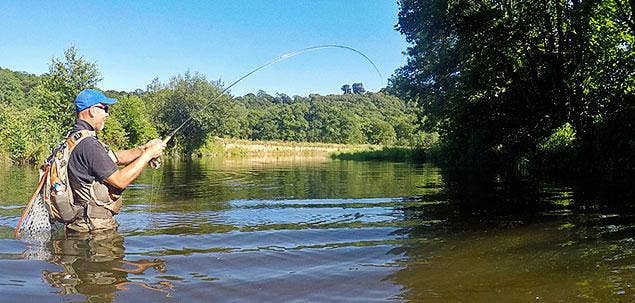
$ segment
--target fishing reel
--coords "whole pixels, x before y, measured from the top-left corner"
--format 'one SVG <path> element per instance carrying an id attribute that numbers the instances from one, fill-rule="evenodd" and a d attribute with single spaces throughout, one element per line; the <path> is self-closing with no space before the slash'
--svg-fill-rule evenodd
<path id="1" fill-rule="evenodd" d="M 158 158 L 154 158 L 149 161 L 149 166 L 156 170 L 157 169 L 159 169 L 162 163 L 161 159 L 157 157 Z"/>
<path id="2" fill-rule="evenodd" d="M 149 166 L 156 170 L 157 169 L 159 169 L 162 163 L 160 157 L 156 157 L 158 158 L 154 158 L 149 161 Z M 173 132 L 162 140 L 164 146 L 170 141 L 174 134 L 180 127 Z"/>

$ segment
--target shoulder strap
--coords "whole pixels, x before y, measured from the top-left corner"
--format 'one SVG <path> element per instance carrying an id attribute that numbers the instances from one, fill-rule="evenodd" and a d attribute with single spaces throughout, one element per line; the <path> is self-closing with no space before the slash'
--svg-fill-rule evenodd
<path id="1" fill-rule="evenodd" d="M 71 153 L 76 145 L 86 138 L 95 136 L 95 131 L 81 130 L 74 132 L 69 132 L 63 142 L 53 150 L 52 154 L 47 161 L 48 169 L 45 177 L 44 199 L 48 206 L 50 216 L 58 221 L 65 222 L 72 218 L 66 216 L 69 210 L 72 212 L 74 208 L 73 203 L 73 195 L 70 188 L 70 184 L 68 178 L 68 166 Z"/>
<path id="2" fill-rule="evenodd" d="M 68 134 L 66 139 L 67 147 L 69 148 L 69 152 L 78 144 L 84 139 L 90 137 L 96 137 L 96 135 L 95 131 L 85 130 L 78 130 L 80 131 L 73 132 Z"/>

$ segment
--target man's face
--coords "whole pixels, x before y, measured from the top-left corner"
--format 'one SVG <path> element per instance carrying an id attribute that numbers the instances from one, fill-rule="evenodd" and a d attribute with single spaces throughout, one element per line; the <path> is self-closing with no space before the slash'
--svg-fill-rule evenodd
<path id="1" fill-rule="evenodd" d="M 109 109 L 107 105 L 103 104 L 99 103 L 101 104 L 94 105 L 95 111 L 94 109 L 93 113 L 96 123 L 95 128 L 100 131 L 103 130 L 105 124 L 105 120 L 109 115 Z"/>

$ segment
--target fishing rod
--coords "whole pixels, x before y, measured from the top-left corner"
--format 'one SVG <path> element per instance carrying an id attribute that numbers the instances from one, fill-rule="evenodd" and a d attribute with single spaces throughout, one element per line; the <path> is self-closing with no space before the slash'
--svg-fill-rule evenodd
<path id="1" fill-rule="evenodd" d="M 272 60 L 261 65 L 242 76 L 223 89 L 222 91 L 201 108 L 199 110 L 200 112 L 212 104 L 231 88 L 238 83 L 249 76 L 258 71 L 269 66 L 293 57 L 310 51 L 327 48 L 338 48 L 350 50 L 364 57 L 373 67 L 377 73 L 380 79 L 384 78 L 373 61 L 363 53 L 351 47 L 334 44 L 328 44 L 326 45 L 321 45 L 308 47 L 303 49 L 286 53 Z M 164 138 L 162 140 L 164 145 L 168 143 L 178 131 L 191 122 L 194 116 L 190 114 L 190 117 L 184 121 Z M 155 158 L 150 161 L 150 166 L 155 169 L 159 168 L 161 163 L 159 158 Z"/>

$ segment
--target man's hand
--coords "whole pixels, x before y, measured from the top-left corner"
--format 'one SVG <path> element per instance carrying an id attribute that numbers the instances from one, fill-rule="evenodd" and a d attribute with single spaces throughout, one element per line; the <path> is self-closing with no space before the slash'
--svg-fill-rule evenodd
<path id="1" fill-rule="evenodd" d="M 144 154 L 147 154 L 152 159 L 160 157 L 166 145 L 165 145 L 161 139 L 155 139 L 150 141 L 143 145 L 144 150 Z"/>
<path id="2" fill-rule="evenodd" d="M 147 142 L 146 144 L 140 145 L 132 149 L 119 151 L 115 152 L 117 159 L 117 164 L 122 165 L 127 165 L 129 164 L 144 154 L 145 152 L 151 145 L 156 144 L 156 141 L 161 141 L 160 139 L 156 139 Z"/>
<path id="3" fill-rule="evenodd" d="M 149 141 L 143 145 L 139 146 L 143 152 L 144 151 L 150 146 L 150 145 L 155 144 L 157 140 L 162 140 L 160 139 L 154 139 Z"/>
<path id="4" fill-rule="evenodd" d="M 145 149 L 142 154 L 132 162 L 127 165 L 123 168 L 116 171 L 104 181 L 120 189 L 124 189 L 137 178 L 145 166 L 150 160 L 161 156 L 162 152 L 165 147 L 165 145 L 161 139 L 153 139 L 141 147 Z"/>

